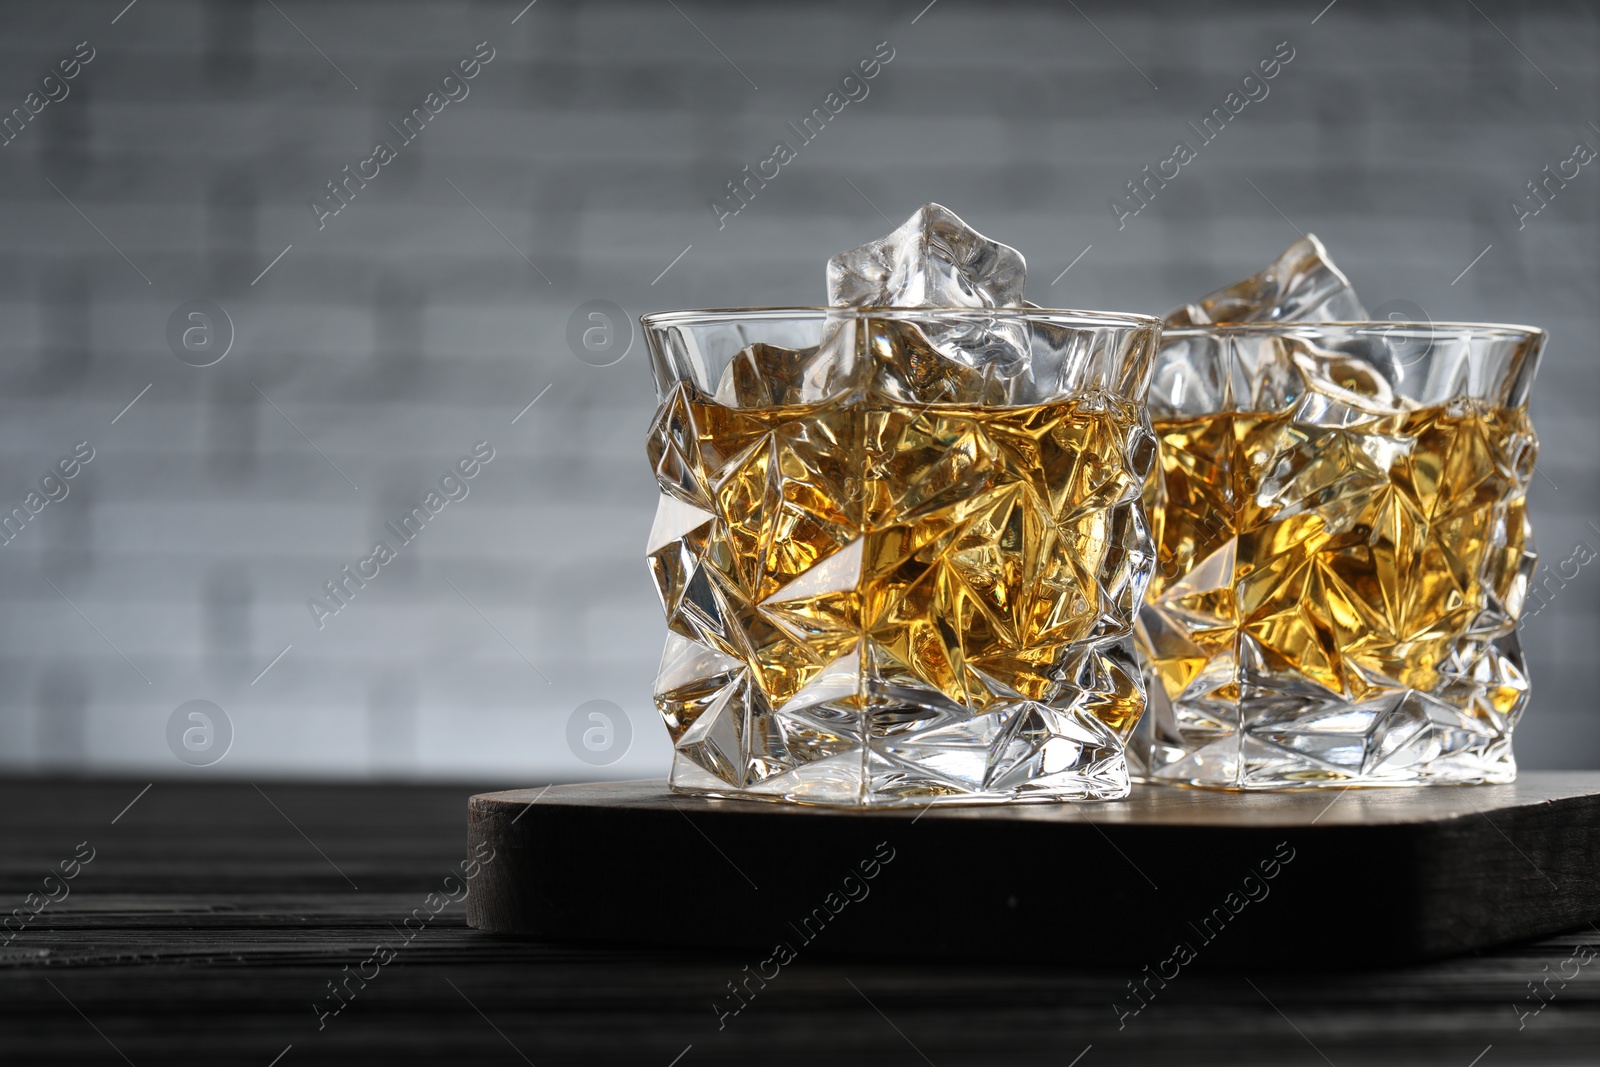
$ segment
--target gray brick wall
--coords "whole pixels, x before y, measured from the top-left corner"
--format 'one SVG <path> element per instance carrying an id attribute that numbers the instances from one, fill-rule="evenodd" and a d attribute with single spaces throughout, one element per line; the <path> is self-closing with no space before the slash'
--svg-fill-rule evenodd
<path id="1" fill-rule="evenodd" d="M 640 558 L 654 499 L 641 445 L 653 400 L 640 344 L 613 367 L 587 366 L 565 344 L 567 319 L 581 303 L 606 298 L 634 315 L 664 308 L 818 302 L 824 261 L 936 198 L 1030 255 L 1032 297 L 1045 305 L 1158 311 L 1256 269 L 1305 228 L 1322 235 L 1371 306 L 1408 299 L 1435 318 L 1531 322 L 1553 333 L 1534 408 L 1545 451 L 1533 509 L 1545 558 L 1559 563 L 1580 540 L 1600 549 L 1594 338 L 1600 335 L 1600 162 L 1588 166 L 1520 231 L 1508 201 L 1581 139 L 1600 148 L 1599 20 L 1594 4 L 1103 4 L 906 3 L 746 5 L 699 0 L 576 5 L 567 0 L 442 3 L 61 0 L 0 4 L 0 114 L 10 111 L 85 39 L 95 58 L 0 151 L 0 503 L 11 508 L 76 441 L 90 441 L 96 457 L 0 554 L 0 769 L 191 774 L 167 751 L 167 719 L 185 700 L 213 700 L 234 724 L 233 750 L 207 773 L 484 776 L 520 782 L 596 773 L 569 754 L 565 721 L 584 700 L 610 699 L 632 716 L 633 750 L 608 773 L 659 774 L 668 751 L 647 699 L 662 631 Z M 1527 627 L 1537 698 L 1520 737 L 1525 766 L 1597 766 L 1600 567 L 1582 570 Z M 305 604 L 481 438 L 497 453 L 472 486 L 319 632 Z M 1284 40 L 1296 53 L 1270 87 L 1120 231 L 1107 203 Z M 469 88 L 320 230 L 308 203 L 484 40 L 496 51 Z M 894 60 L 722 230 L 706 203 L 886 39 Z M 236 339 L 221 363 L 196 369 L 168 351 L 168 315 L 195 298 L 225 307 Z"/>

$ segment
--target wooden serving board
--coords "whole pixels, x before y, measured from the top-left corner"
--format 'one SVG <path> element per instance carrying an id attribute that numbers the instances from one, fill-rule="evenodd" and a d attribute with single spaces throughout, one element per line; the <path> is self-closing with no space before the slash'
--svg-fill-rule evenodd
<path id="1" fill-rule="evenodd" d="M 469 846 L 495 850 L 467 900 L 472 927 L 555 941 L 749 950 L 753 966 L 787 951 L 893 959 L 963 959 L 1061 964 L 1117 963 L 1167 974 L 1184 966 L 1348 967 L 1413 962 L 1546 935 L 1600 921 L 1600 772 L 1533 772 L 1512 785 L 1242 793 L 1139 786 L 1126 801 L 857 811 L 675 795 L 658 782 L 584 784 L 480 794 L 469 802 Z"/>

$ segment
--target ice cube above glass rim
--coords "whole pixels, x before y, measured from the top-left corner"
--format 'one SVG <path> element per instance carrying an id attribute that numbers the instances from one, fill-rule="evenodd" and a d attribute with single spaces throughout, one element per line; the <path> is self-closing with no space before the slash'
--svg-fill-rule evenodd
<path id="1" fill-rule="evenodd" d="M 924 204 L 890 234 L 829 259 L 826 271 L 827 308 L 716 309 L 699 314 L 746 317 L 766 310 L 773 319 L 822 312 L 821 334 L 790 342 L 766 332 L 760 340 L 740 337 L 738 354 L 707 353 L 705 358 L 726 364 L 708 390 L 717 402 L 740 407 L 810 404 L 854 391 L 880 394 L 891 400 L 914 403 L 1025 404 L 1058 394 L 1071 378 L 1078 389 L 1123 392 L 1114 367 L 1118 353 L 1107 350 L 1102 342 L 1142 317 L 1041 307 L 1024 299 L 1026 261 L 1016 249 L 984 236 L 943 205 Z M 1104 374 L 1084 374 L 1093 365 L 1103 365 Z M 669 321 L 656 314 L 646 324 Z"/>

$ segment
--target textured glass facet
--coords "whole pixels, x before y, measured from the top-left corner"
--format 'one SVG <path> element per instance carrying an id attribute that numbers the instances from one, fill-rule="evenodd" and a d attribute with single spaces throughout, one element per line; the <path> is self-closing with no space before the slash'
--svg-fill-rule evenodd
<path id="1" fill-rule="evenodd" d="M 1161 459 L 1145 493 L 1159 557 L 1138 629 L 1151 703 L 1135 744 L 1137 773 L 1146 780 L 1240 788 L 1512 781 L 1511 736 L 1530 691 L 1516 626 L 1535 561 L 1525 499 L 1538 448 L 1525 410 L 1543 333 L 1515 327 L 1306 323 L 1167 330 L 1148 401 Z"/>
<path id="2" fill-rule="evenodd" d="M 1131 633 L 1153 557 L 1139 499 L 1155 450 L 1141 406 L 1157 331 L 1155 320 L 1025 310 L 815 310 L 663 314 L 645 319 L 662 402 L 648 441 L 661 498 L 647 553 L 669 629 L 655 699 L 674 743 L 673 787 L 698 793 L 858 805 L 1122 796 L 1130 786 L 1123 748 L 1145 704 Z M 929 336 L 972 336 L 997 324 L 1023 344 L 1027 358 L 1004 374 L 995 362 L 977 370 L 941 356 Z"/>

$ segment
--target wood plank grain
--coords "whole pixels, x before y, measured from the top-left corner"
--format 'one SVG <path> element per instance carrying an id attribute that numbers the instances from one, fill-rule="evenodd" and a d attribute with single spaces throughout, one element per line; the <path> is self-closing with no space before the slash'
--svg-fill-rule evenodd
<path id="1" fill-rule="evenodd" d="M 0 891 L 17 907 L 37 875 L 87 837 L 99 850 L 64 902 L 50 907 L 0 954 L 0 1054 L 6 1062 L 123 1062 L 111 1044 L 135 1064 L 268 1064 L 292 1045 L 277 1067 L 311 1063 L 657 1064 L 801 1064 L 918 1064 L 1069 1063 L 1091 1045 L 1077 1067 L 1108 1063 L 1281 1064 L 1467 1064 L 1493 1044 L 1479 1065 L 1587 1063 L 1600 1043 L 1600 980 L 1589 963 L 1563 984 L 1551 978 L 1538 1015 L 1527 983 L 1572 970 L 1581 947 L 1600 947 L 1600 931 L 1588 930 L 1419 966 L 1376 968 L 1350 960 L 1344 924 L 1306 917 L 1293 929 L 1297 966 L 1236 972 L 1188 967 L 1133 1015 L 1118 1016 L 1140 967 L 874 961 L 806 951 L 732 1015 L 728 988 L 762 957 L 702 947 L 580 946 L 471 930 L 459 903 L 445 909 L 320 1029 L 311 1004 L 327 1002 L 326 984 L 367 957 L 465 854 L 463 809 L 473 787 L 322 786 L 261 782 L 262 788 L 361 888 L 353 891 L 249 784 L 159 783 L 113 827 L 110 820 L 146 782 L 0 781 Z M 1103 922 L 1127 926 L 1142 917 L 1124 902 L 1107 901 Z M 608 843 L 625 856 L 641 843 L 622 836 Z M 671 898 L 656 902 L 651 915 L 670 923 Z M 730 909 L 759 903 L 730 896 Z"/>

